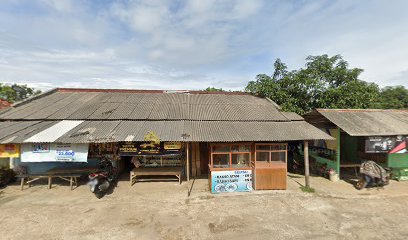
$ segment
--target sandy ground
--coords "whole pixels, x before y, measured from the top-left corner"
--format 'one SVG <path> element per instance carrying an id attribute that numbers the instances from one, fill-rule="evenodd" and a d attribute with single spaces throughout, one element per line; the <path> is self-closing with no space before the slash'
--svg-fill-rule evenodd
<path id="1" fill-rule="evenodd" d="M 46 183 L 40 183 L 21 192 L 16 184 L 0 190 L 0 239 L 408 239 L 408 182 L 393 182 L 384 189 L 358 191 L 343 181 L 334 183 L 322 178 L 313 178 L 312 183 L 318 192 L 313 194 L 300 192 L 298 182 L 303 183 L 303 179 L 292 174 L 289 178 L 289 191 L 255 191 L 251 193 L 238 193 L 214 195 L 207 191 L 207 180 L 201 179 L 195 181 L 190 197 L 187 197 L 187 183 L 178 184 L 174 182 L 142 182 L 130 187 L 128 181 L 120 181 L 113 193 L 97 200 L 84 184 L 71 192 L 68 185 L 57 185 L 51 189 L 46 189 Z"/>

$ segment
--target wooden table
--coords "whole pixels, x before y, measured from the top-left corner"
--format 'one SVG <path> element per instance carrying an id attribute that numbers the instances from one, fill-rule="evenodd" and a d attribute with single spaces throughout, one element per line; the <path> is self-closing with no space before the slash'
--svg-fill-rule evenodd
<path id="1" fill-rule="evenodd" d="M 357 168 L 360 168 L 361 164 L 362 163 L 346 163 L 348 162 L 341 163 L 341 160 L 340 163 L 340 168 L 354 168 L 355 174 L 357 178 L 358 176 Z"/>
<path id="2" fill-rule="evenodd" d="M 25 189 L 23 188 L 26 183 L 30 188 L 30 184 L 33 182 L 43 178 L 47 178 L 48 180 L 48 188 L 51 189 L 52 187 L 52 178 L 59 178 L 66 181 L 70 182 L 70 187 L 72 191 L 74 182 L 77 188 L 78 187 L 78 183 L 77 178 L 83 175 L 97 170 L 99 168 L 92 167 L 88 167 L 86 168 L 54 168 L 47 171 L 46 174 L 28 174 L 20 175 L 21 181 L 21 190 Z"/>
<path id="3" fill-rule="evenodd" d="M 131 186 L 135 183 L 137 182 L 137 176 L 173 176 L 177 177 L 180 185 L 181 183 L 181 178 L 182 168 L 177 168 L 171 167 L 173 168 L 135 168 L 131 171 L 130 172 L 130 184 Z M 163 179 L 148 179 L 151 180 L 165 180 Z M 169 180 L 173 180 L 173 177 L 172 179 Z"/>

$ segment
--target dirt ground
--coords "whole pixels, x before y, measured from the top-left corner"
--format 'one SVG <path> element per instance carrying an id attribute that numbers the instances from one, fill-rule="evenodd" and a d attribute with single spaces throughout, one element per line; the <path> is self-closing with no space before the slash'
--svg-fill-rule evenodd
<path id="1" fill-rule="evenodd" d="M 0 190 L 0 227 L 1 239 L 408 239 L 408 182 L 393 182 L 384 189 L 376 189 L 357 191 L 349 184 L 343 181 L 334 183 L 322 178 L 313 178 L 312 183 L 317 193 L 302 193 L 297 182 L 302 183 L 303 177 L 292 175 L 288 179 L 289 189 L 285 191 L 256 191 L 249 193 L 212 194 L 207 191 L 207 179 L 195 180 L 190 197 L 186 196 L 188 187 L 186 181 L 180 185 L 175 182 L 142 182 L 130 187 L 127 181 L 120 181 L 114 192 L 101 199 L 96 199 L 85 184 L 72 191 L 63 183 L 55 185 L 52 189 L 47 189 L 46 183 L 40 183 L 20 192 L 18 183 Z"/>

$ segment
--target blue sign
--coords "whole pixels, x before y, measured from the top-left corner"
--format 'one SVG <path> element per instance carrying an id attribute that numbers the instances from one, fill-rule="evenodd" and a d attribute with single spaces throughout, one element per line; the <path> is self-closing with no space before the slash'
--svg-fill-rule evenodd
<path id="1" fill-rule="evenodd" d="M 247 192 L 252 191 L 252 170 L 234 170 L 230 171 L 211 171 L 211 182 L 212 180 L 211 189 L 212 193 L 235 192 Z"/>

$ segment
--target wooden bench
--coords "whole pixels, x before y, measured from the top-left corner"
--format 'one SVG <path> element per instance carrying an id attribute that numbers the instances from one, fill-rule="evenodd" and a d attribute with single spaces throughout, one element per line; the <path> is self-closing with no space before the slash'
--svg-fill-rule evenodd
<path id="1" fill-rule="evenodd" d="M 40 179 L 44 178 L 48 178 L 48 188 L 51 189 L 52 185 L 52 180 L 53 178 L 57 178 L 70 182 L 70 187 L 72 191 L 73 189 L 73 185 L 75 182 L 75 186 L 78 187 L 78 180 L 77 178 L 82 176 L 83 175 L 97 170 L 99 168 L 93 167 L 78 167 L 74 168 L 72 167 L 64 168 L 60 168 L 56 167 L 49 170 L 44 174 L 28 174 L 20 175 L 21 181 L 21 190 L 23 190 L 25 184 L 27 184 L 30 188 L 30 183 L 31 183 Z"/>
<path id="2" fill-rule="evenodd" d="M 25 183 L 26 184 L 30 187 L 31 183 L 40 179 L 47 178 L 48 178 L 48 188 L 51 189 L 52 185 L 52 178 L 59 178 L 66 181 L 70 182 L 70 187 L 72 191 L 73 189 L 73 183 L 75 183 L 75 186 L 78 187 L 78 183 L 77 178 L 81 176 L 81 174 L 77 174 L 76 173 L 72 174 L 68 174 L 48 175 L 42 175 L 30 174 L 20 175 L 21 181 L 21 190 L 25 189 L 24 188 Z"/>
<path id="3" fill-rule="evenodd" d="M 182 168 L 136 168 L 131 171 L 130 172 L 130 184 L 131 186 L 135 183 L 137 182 L 137 176 L 173 176 L 177 177 L 180 185 L 181 183 L 181 178 Z M 151 180 L 166 180 L 164 179 L 148 179 Z M 169 180 L 173 180 L 173 177 L 172 179 Z"/>

